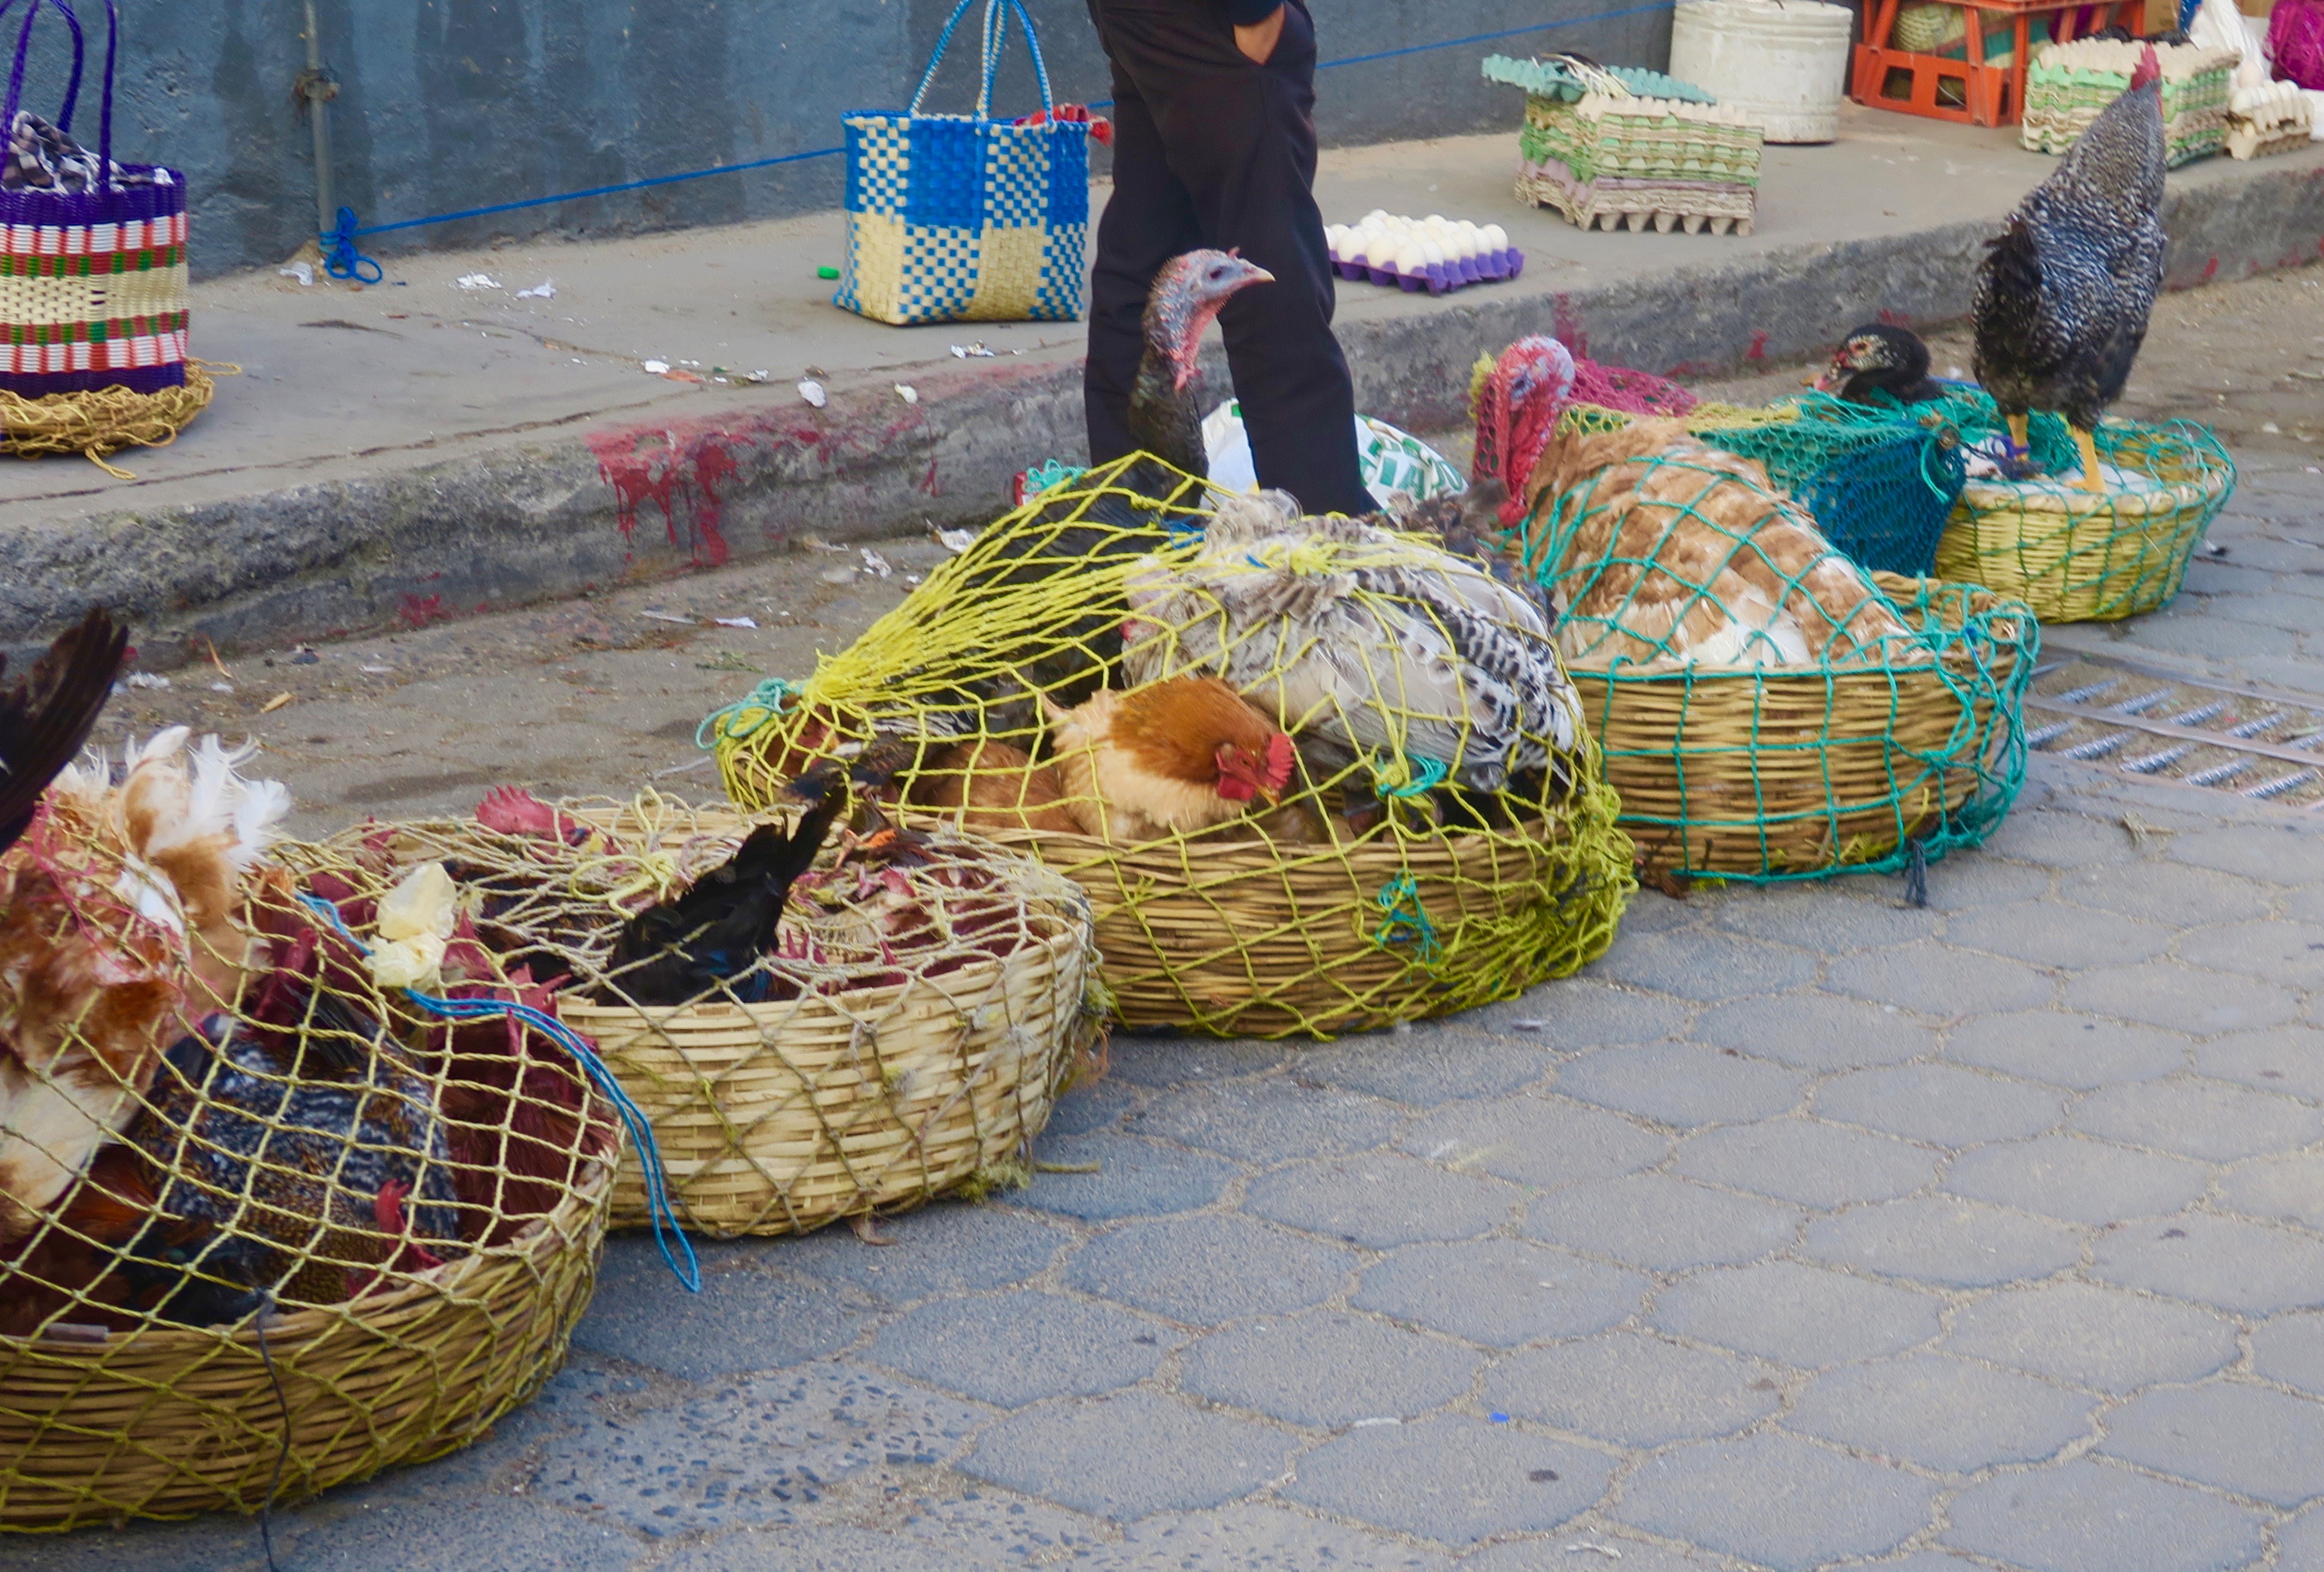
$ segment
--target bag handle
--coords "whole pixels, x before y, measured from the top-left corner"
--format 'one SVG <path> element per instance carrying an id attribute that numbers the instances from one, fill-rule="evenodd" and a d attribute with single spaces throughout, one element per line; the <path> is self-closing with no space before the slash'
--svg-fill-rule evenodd
<path id="1" fill-rule="evenodd" d="M 1017 15 L 1032 57 L 1045 112 L 1054 112 L 1050 84 L 1032 22 L 1021 0 L 988 0 L 983 27 L 982 76 L 976 113 L 979 119 L 989 118 L 991 90 L 998 70 L 1000 48 L 1006 23 L 1005 5 Z M 956 29 L 975 0 L 959 0 L 945 24 L 906 114 L 918 115 Z"/>
<path id="2" fill-rule="evenodd" d="M 105 0 L 108 26 L 100 109 L 99 188 L 111 187 L 114 169 L 111 154 L 112 116 L 115 74 L 118 19 L 115 0 Z M 43 0 L 30 0 L 19 34 L 4 110 L 0 110 L 0 130 L 12 126 L 21 106 L 34 23 Z M 69 133 L 81 85 L 86 54 L 84 31 L 69 0 L 46 0 L 61 14 L 72 34 L 74 48 L 70 79 L 56 124 L 59 131 Z M 14 0 L 0 0 L 0 21 L 4 21 Z"/>

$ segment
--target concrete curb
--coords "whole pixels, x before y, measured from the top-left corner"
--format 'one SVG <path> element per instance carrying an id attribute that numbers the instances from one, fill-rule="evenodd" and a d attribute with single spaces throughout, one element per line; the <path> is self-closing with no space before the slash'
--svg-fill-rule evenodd
<path id="1" fill-rule="evenodd" d="M 593 428 L 576 425 L 407 472 L 291 488 L 193 508 L 117 513 L 0 538 L 0 648 L 14 654 L 45 639 L 93 601 L 125 612 L 139 625 L 145 664 L 165 666 L 212 640 L 222 650 L 429 621 L 783 549 L 802 535 L 861 540 L 991 518 L 1000 510 L 1008 477 L 1027 462 L 1082 448 L 1079 364 L 1031 361 L 918 374 L 918 405 L 902 407 L 881 381 L 834 391 L 829 408 L 812 411 L 785 393 L 700 415 Z M 1549 295 L 1478 295 L 1450 308 L 1342 326 L 1362 409 L 1421 431 L 1462 426 L 1469 368 L 1478 354 L 1529 332 L 1551 332 L 1609 362 L 1698 374 L 1818 354 L 1842 327 L 1881 311 L 1925 326 L 1965 316 L 1985 224 L 1976 222 L 1877 238 L 1800 247 L 1655 279 Z M 2301 265 L 2324 254 L 2324 169 L 2260 169 L 2239 181 L 2172 190 L 2165 212 L 2172 289 Z M 1216 346 L 1204 370 L 1213 389 L 1227 385 Z"/>

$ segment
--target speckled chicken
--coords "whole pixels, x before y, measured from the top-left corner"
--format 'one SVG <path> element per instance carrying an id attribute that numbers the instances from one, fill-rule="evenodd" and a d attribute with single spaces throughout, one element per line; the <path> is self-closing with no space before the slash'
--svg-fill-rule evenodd
<path id="1" fill-rule="evenodd" d="M 2058 166 L 2009 216 L 2003 234 L 1987 242 L 1973 308 L 1976 373 L 2005 416 L 2019 455 L 2027 449 L 2029 410 L 2052 411 L 2065 417 L 2082 455 L 2082 487 L 2099 492 L 2105 483 L 2092 434 L 2102 413 L 2121 393 L 2140 348 L 2162 283 L 2166 240 L 2159 215 L 2164 187 L 2166 153 L 2157 59 L 2151 46 L 2144 51 L 2128 89 L 2107 106 L 2066 152 Z"/>

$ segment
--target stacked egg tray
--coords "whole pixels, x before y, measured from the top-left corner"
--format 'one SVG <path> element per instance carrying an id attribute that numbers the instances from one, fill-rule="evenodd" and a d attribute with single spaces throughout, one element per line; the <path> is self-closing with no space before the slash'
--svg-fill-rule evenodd
<path id="1" fill-rule="evenodd" d="M 1514 279 L 1522 270 L 1525 259 L 1499 225 L 1456 225 L 1455 246 L 1448 251 L 1440 245 L 1441 262 L 1419 261 L 1406 242 L 1434 234 L 1426 228 L 1427 223 L 1375 213 L 1355 225 L 1328 225 L 1326 234 L 1333 268 L 1343 279 L 1401 287 L 1404 291 L 1440 294 L 1477 283 Z M 1373 226 L 1377 219 L 1386 219 L 1386 233 Z"/>
<path id="2" fill-rule="evenodd" d="M 2037 50 L 2027 72 L 2020 143 L 2030 151 L 2062 153 L 2117 97 L 2126 90 L 2144 44 L 2090 38 Z M 2232 72 L 2238 58 L 2233 51 L 2187 45 L 2158 45 L 2167 161 L 2172 168 L 2224 152 L 2228 142 Z"/>
<path id="3" fill-rule="evenodd" d="M 2236 161 L 2297 150 L 2310 143 L 2313 121 L 2310 98 L 2294 82 L 2274 81 L 2261 86 L 2235 87 L 2230 97 L 2227 152 Z"/>

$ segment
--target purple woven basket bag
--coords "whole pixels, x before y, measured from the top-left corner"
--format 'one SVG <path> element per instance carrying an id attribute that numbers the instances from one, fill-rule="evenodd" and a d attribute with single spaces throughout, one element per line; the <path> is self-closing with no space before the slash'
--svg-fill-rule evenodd
<path id="1" fill-rule="evenodd" d="M 180 174 L 159 166 L 124 165 L 115 179 L 111 154 L 117 14 L 108 0 L 98 153 L 103 178 L 84 192 L 33 188 L 0 191 L 0 389 L 30 398 L 122 386 L 143 394 L 185 383 L 188 299 L 186 186 Z M 79 91 L 85 51 L 82 29 L 69 0 L 27 0 L 0 125 L 0 144 L 17 119 L 37 15 L 44 3 L 60 12 L 72 33 L 74 66 L 56 128 L 69 133 Z M 0 0 L 0 21 L 5 21 L 15 0 Z"/>

